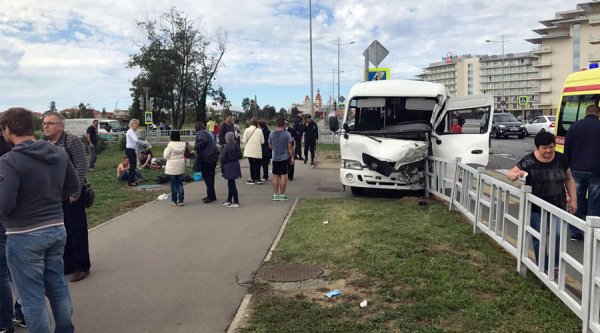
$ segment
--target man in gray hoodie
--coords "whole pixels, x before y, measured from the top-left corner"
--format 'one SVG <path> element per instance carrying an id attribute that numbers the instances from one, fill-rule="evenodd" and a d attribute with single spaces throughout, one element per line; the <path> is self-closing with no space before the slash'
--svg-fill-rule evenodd
<path id="1" fill-rule="evenodd" d="M 16 290 L 22 302 L 22 308 L 30 332 L 51 332 L 50 319 L 44 296 L 47 296 L 51 305 L 57 332 L 73 333 L 74 329 L 71 319 L 72 303 L 68 287 L 64 277 L 63 254 L 66 238 L 66 233 L 63 220 L 62 201 L 81 188 L 78 177 L 65 151 L 49 142 L 37 141 L 33 135 L 34 117 L 33 113 L 21 108 L 11 108 L 0 115 L 0 128 L 5 139 L 15 147 L 0 158 L 0 220 L 7 233 L 6 257 Z"/>

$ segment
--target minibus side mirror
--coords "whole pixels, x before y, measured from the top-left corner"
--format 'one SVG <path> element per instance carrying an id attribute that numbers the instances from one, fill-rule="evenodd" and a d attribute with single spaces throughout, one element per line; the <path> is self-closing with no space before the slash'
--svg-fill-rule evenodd
<path id="1" fill-rule="evenodd" d="M 331 117 L 329 117 L 329 127 L 332 132 L 337 132 L 339 129 L 339 121 L 337 117 L 333 116 Z"/>

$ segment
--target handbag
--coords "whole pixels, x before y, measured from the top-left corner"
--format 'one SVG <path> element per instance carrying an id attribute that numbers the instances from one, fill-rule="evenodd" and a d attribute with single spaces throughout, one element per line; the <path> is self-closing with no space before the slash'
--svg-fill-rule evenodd
<path id="1" fill-rule="evenodd" d="M 83 199 L 82 197 L 84 208 L 88 208 L 92 207 L 93 204 L 95 199 L 95 192 L 90 184 L 86 182 L 83 187 Z"/>

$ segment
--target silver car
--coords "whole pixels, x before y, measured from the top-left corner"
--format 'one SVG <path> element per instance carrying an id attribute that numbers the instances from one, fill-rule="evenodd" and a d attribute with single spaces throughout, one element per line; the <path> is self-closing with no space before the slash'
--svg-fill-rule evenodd
<path id="1" fill-rule="evenodd" d="M 525 124 L 526 129 L 527 131 L 527 135 L 534 135 L 542 131 L 546 131 L 554 134 L 555 124 L 555 116 L 538 116 L 533 119 Z"/>

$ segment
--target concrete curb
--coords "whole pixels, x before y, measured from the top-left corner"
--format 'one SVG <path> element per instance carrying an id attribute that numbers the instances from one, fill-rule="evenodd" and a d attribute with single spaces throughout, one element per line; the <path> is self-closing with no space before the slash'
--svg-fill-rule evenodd
<path id="1" fill-rule="evenodd" d="M 271 260 L 272 254 L 277 246 L 287 225 L 287 224 L 299 201 L 299 198 L 296 198 L 293 204 L 288 212 L 280 229 L 278 234 L 275 239 L 272 245 L 263 261 L 263 262 L 267 262 Z"/>
<path id="2" fill-rule="evenodd" d="M 252 294 L 246 294 L 242 301 L 234 318 L 229 326 L 227 330 L 227 333 L 233 333 L 238 329 L 243 317 L 245 314 L 250 301 L 252 296 Z"/>

